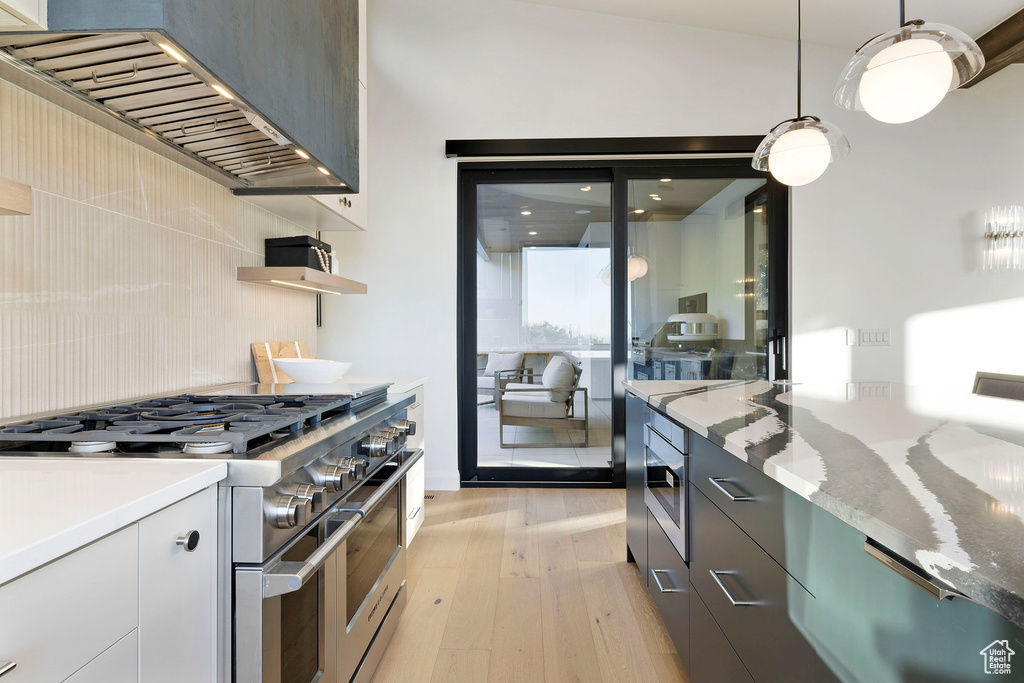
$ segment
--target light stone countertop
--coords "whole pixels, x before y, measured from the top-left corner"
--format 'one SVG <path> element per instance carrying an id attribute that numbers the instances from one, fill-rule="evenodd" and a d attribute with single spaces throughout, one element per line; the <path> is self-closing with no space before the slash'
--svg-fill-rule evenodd
<path id="1" fill-rule="evenodd" d="M 699 434 L 976 601 L 1024 627 L 1024 402 L 882 382 L 776 385 L 762 380 L 644 381 L 624 381 L 627 391 Z"/>
<path id="2" fill-rule="evenodd" d="M 224 462 L 165 460 L 58 458 L 12 458 L 0 458 L 0 538 L 0 585 L 7 582 L 172 504 L 224 479 L 228 471 Z"/>

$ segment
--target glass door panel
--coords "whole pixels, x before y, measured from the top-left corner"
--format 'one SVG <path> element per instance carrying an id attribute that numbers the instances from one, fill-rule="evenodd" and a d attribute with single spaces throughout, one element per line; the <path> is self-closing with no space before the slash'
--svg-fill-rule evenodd
<path id="1" fill-rule="evenodd" d="M 611 411 L 612 389 L 611 344 L 611 183 L 549 182 L 481 183 L 476 185 L 477 466 L 481 468 L 607 468 L 611 459 Z"/>
<path id="2" fill-rule="evenodd" d="M 632 351 L 627 366 L 628 379 L 672 380 L 768 378 L 768 304 L 769 300 L 768 187 L 764 178 L 632 179 L 628 180 L 628 317 Z"/>

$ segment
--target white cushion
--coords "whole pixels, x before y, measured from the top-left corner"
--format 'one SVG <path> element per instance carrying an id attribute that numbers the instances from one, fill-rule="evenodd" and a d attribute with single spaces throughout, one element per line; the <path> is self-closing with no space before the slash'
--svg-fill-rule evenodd
<path id="1" fill-rule="evenodd" d="M 565 403 L 552 402 L 549 398 L 549 392 L 540 392 L 521 392 L 504 394 L 501 407 L 502 413 L 507 416 L 518 417 L 545 418 L 567 418 L 567 408 Z"/>
<path id="2" fill-rule="evenodd" d="M 495 385 L 495 379 L 493 375 L 484 375 L 486 376 L 477 377 L 477 385 L 478 389 L 493 389 Z"/>
<path id="3" fill-rule="evenodd" d="M 571 392 L 566 390 L 572 389 L 576 379 L 576 369 L 570 361 L 564 356 L 554 356 L 545 368 L 542 378 L 542 383 L 550 392 L 552 402 L 564 402 L 568 400 Z"/>
<path id="4" fill-rule="evenodd" d="M 493 377 L 495 372 L 520 369 L 523 363 L 524 354 L 520 352 L 503 354 L 501 353 L 488 353 L 488 359 L 483 375 Z"/>

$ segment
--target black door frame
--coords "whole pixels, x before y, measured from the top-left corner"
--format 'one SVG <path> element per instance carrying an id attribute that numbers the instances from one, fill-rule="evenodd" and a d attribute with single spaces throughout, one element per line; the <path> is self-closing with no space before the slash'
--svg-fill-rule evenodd
<path id="1" fill-rule="evenodd" d="M 464 162 L 458 163 L 458 237 L 457 314 L 459 471 L 463 486 L 623 486 L 625 482 L 625 395 L 619 383 L 625 377 L 630 341 L 627 329 L 627 272 L 628 180 L 666 177 L 679 178 L 767 178 L 769 226 L 769 341 L 774 347 L 773 379 L 787 379 L 790 365 L 789 317 L 789 188 L 765 173 L 753 170 L 747 157 L 716 157 L 642 160 L 594 159 L 556 161 Z M 611 352 L 613 392 L 612 407 L 612 468 L 520 467 L 480 468 L 477 463 L 476 355 L 477 351 L 476 300 L 476 185 L 482 183 L 529 183 L 533 182 L 612 182 L 612 231 L 611 274 L 612 279 Z"/>

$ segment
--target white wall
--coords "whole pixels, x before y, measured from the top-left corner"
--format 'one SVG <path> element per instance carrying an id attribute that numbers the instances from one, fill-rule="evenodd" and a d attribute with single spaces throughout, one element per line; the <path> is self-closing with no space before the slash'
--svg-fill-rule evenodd
<path id="1" fill-rule="evenodd" d="M 312 233 L 232 195 L 226 188 L 5 81 L 0 81 L 0 175 L 32 186 L 32 215 L 0 217 L 0 420 L 256 378 L 250 350 L 252 341 L 305 340 L 313 352 L 316 341 L 316 298 L 310 294 L 236 281 L 236 267 L 263 265 L 264 238 Z"/>
<path id="2" fill-rule="evenodd" d="M 372 0 L 369 9 L 369 182 L 373 188 L 368 232 L 337 237 L 345 274 L 369 283 L 369 296 L 332 300 L 320 339 L 321 356 L 356 361 L 358 370 L 430 375 L 430 398 L 426 407 L 432 446 L 427 467 L 428 489 L 458 486 L 456 404 L 456 295 L 457 161 L 443 158 L 445 139 L 763 134 L 778 121 L 794 116 L 794 47 L 792 43 L 502 0 Z M 939 339 L 928 332 L 942 323 L 921 314 L 1024 296 L 1024 276 L 982 274 L 976 270 L 974 220 L 989 204 L 1017 202 L 1024 147 L 1019 119 L 1024 74 L 1004 73 L 968 92 L 956 93 L 926 120 L 898 128 L 874 123 L 865 116 L 837 110 L 830 102 L 833 81 L 851 52 L 805 45 L 805 110 L 839 123 L 852 139 L 855 152 L 816 183 L 793 191 L 792 280 L 795 377 L 835 374 L 926 381 L 963 380 L 980 362 L 951 352 L 995 347 L 1003 354 L 986 353 L 988 370 L 1017 370 L 1019 306 L 1013 320 L 985 318 L 984 332 L 957 330 Z M 847 349 L 833 331 L 845 327 L 893 327 L 893 347 Z"/>

